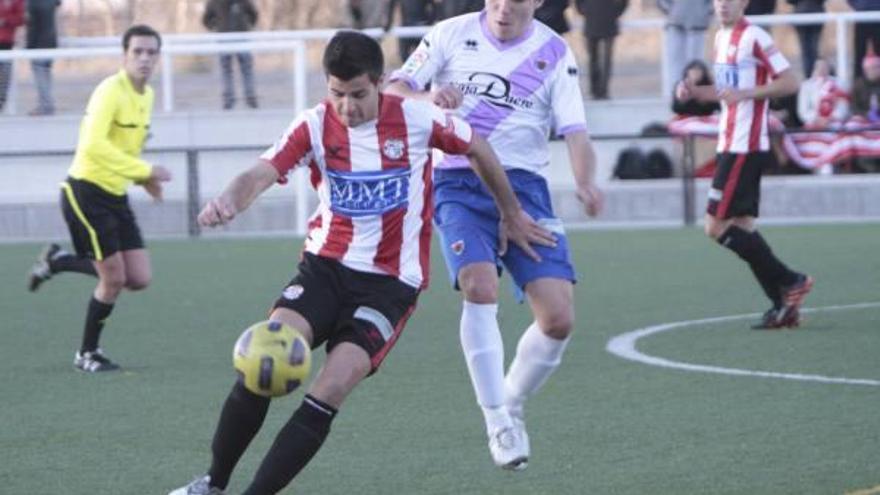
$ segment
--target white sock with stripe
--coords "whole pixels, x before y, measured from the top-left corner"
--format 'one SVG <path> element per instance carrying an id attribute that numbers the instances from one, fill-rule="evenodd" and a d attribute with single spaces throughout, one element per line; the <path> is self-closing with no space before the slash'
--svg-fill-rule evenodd
<path id="1" fill-rule="evenodd" d="M 523 334 L 518 342 L 516 355 L 505 378 L 505 401 L 510 414 L 518 418 L 523 418 L 523 411 L 525 400 L 539 390 L 560 364 L 565 349 L 570 339 L 559 340 L 546 336 L 536 323 L 532 323 Z"/>
<path id="2" fill-rule="evenodd" d="M 510 419 L 504 407 L 504 350 L 500 331 L 497 321 L 497 304 L 480 304 L 464 301 L 460 326 L 460 341 L 477 401 L 482 409 L 488 433 L 510 425 Z"/>

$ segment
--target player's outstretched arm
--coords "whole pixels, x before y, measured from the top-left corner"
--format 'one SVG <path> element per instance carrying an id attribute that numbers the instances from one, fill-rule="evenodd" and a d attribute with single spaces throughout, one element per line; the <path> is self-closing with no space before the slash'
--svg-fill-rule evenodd
<path id="1" fill-rule="evenodd" d="M 604 198 L 602 192 L 596 184 L 596 155 L 587 131 L 583 130 L 570 133 L 565 135 L 565 140 L 567 145 L 572 172 L 575 180 L 577 197 L 583 203 L 586 213 L 591 217 L 595 217 L 602 211 L 604 204 Z"/>
<path id="2" fill-rule="evenodd" d="M 486 185 L 492 195 L 499 210 L 501 219 L 499 233 L 499 255 L 506 252 L 508 239 L 513 242 L 536 261 L 540 261 L 540 257 L 530 244 L 549 246 L 556 246 L 556 240 L 552 233 L 541 226 L 523 210 L 511 187 L 503 168 L 500 164 L 494 152 L 486 140 L 477 134 L 473 134 L 471 145 L 466 153 L 475 171 Z"/>
<path id="3" fill-rule="evenodd" d="M 279 175 L 276 169 L 267 161 L 261 160 L 256 164 L 233 179 L 220 196 L 209 201 L 198 216 L 199 225 L 211 227 L 228 223 L 239 213 L 243 211 L 264 191 L 279 179 Z"/>

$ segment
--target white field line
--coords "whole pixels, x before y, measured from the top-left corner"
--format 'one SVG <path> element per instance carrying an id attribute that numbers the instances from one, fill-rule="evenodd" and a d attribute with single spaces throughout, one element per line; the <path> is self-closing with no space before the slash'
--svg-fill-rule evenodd
<path id="1" fill-rule="evenodd" d="M 655 366 L 677 369 L 686 371 L 766 378 L 773 378 L 802 381 L 854 385 L 880 386 L 880 379 L 863 379 L 817 375 L 753 370 L 686 363 L 648 355 L 636 350 L 636 343 L 641 338 L 667 331 L 688 327 L 756 318 L 761 317 L 760 313 L 752 313 L 667 323 L 641 328 L 613 337 L 606 345 L 606 351 L 625 359 Z M 810 313 L 830 311 L 843 311 L 857 309 L 880 307 L 880 302 L 869 302 L 860 304 L 840 305 L 801 309 L 801 313 Z"/>

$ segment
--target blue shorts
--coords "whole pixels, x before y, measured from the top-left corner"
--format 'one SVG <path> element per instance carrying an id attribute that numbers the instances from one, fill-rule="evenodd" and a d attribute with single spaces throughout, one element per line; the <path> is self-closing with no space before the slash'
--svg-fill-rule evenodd
<path id="1" fill-rule="evenodd" d="M 576 282 L 575 273 L 570 258 L 568 246 L 562 223 L 553 213 L 548 187 L 545 179 L 540 175 L 520 169 L 507 170 L 508 178 L 524 210 L 557 237 L 557 247 L 532 246 L 542 258 L 541 262 L 533 261 L 521 248 L 510 242 L 505 256 L 498 257 L 498 231 L 499 215 L 492 197 L 477 175 L 470 169 L 456 169 L 452 170 L 436 169 L 434 173 L 435 224 L 440 232 L 443 253 L 453 286 L 458 290 L 457 279 L 459 270 L 467 265 L 478 262 L 491 262 L 498 266 L 500 275 L 503 268 L 508 270 L 519 289 L 524 289 L 526 284 L 539 278 L 555 278 Z"/>

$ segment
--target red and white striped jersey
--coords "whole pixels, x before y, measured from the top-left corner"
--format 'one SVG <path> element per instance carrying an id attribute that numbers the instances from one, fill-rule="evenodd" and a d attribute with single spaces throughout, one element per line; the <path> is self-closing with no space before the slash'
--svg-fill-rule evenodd
<path id="1" fill-rule="evenodd" d="M 716 88 L 720 90 L 725 88 L 748 89 L 768 84 L 771 79 L 790 67 L 789 63 L 776 47 L 771 36 L 764 30 L 742 19 L 731 28 L 722 28 L 717 31 L 715 39 L 714 71 Z M 749 99 L 741 101 L 733 106 L 722 102 L 717 152 L 743 153 L 769 150 L 768 121 L 768 101 L 764 99 Z"/>
<path id="2" fill-rule="evenodd" d="M 276 168 L 280 175 L 279 183 L 286 183 L 288 174 L 296 167 L 310 167 L 311 182 L 318 194 L 319 206 L 310 219 L 305 251 L 338 260 L 349 268 L 363 272 L 388 274 L 413 287 L 424 288 L 428 284 L 433 210 L 431 149 L 436 148 L 448 153 L 463 154 L 470 148 L 472 129 L 464 120 L 446 114 L 433 104 L 380 94 L 378 119 L 353 127 L 345 127 L 327 101 L 298 116 L 279 139 L 260 156 Z"/>

